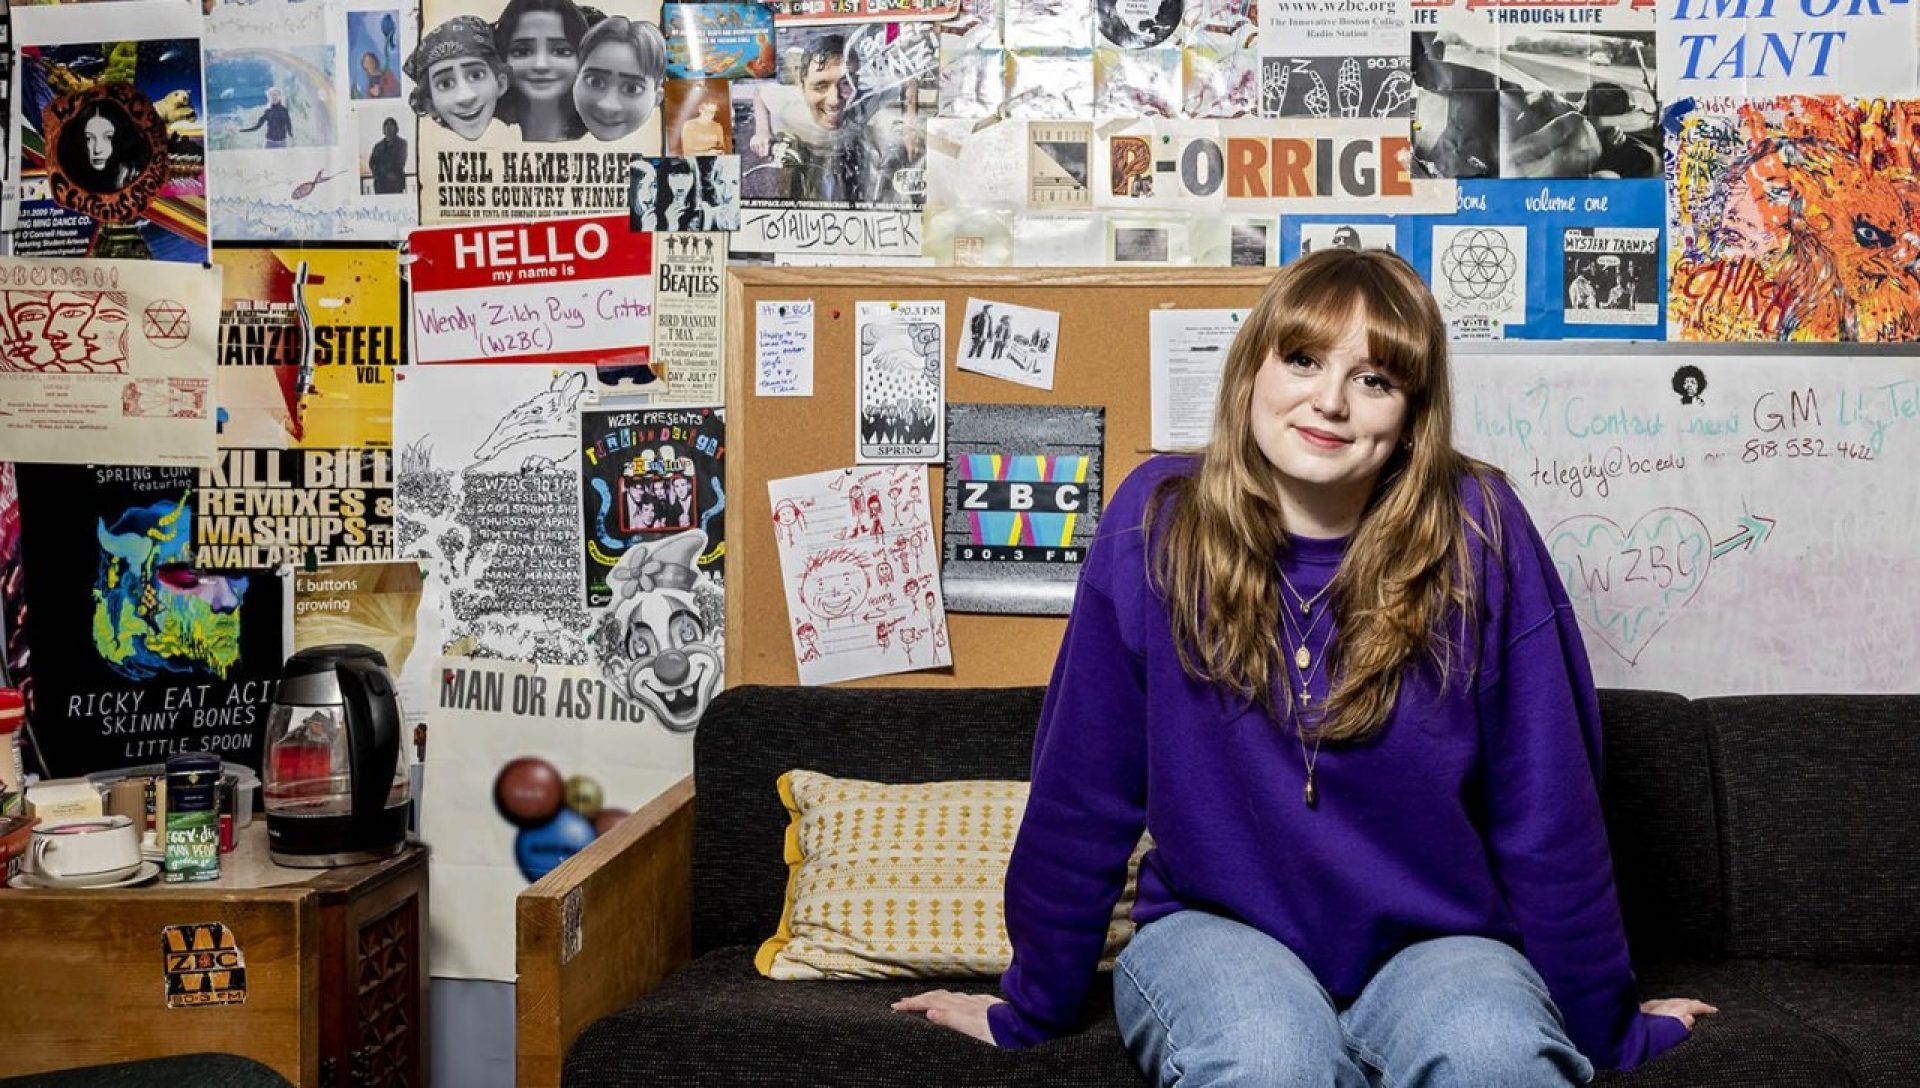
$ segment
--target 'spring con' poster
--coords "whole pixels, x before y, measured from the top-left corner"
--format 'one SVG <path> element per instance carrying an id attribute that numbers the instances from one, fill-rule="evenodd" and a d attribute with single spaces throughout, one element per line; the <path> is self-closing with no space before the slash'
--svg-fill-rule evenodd
<path id="1" fill-rule="evenodd" d="M 658 155 L 661 145 L 659 111 L 667 60 L 657 0 L 646 0 L 608 12 L 561 0 L 425 0 L 420 43 L 405 62 L 405 72 L 418 84 L 409 102 L 420 117 L 421 221 L 427 223 L 627 212 L 630 164 L 636 155 Z"/>
<path id="2" fill-rule="evenodd" d="M 33 741 L 49 775 L 57 777 L 162 761 L 175 752 L 208 751 L 258 770 L 265 714 L 282 664 L 282 586 L 269 571 L 205 571 L 194 563 L 197 475 L 193 469 L 20 465 L 22 539 L 34 674 Z"/>
<path id="3" fill-rule="evenodd" d="M 942 576 L 949 611 L 1064 615 L 1070 611 L 1075 583 L 1102 509 L 1105 418 L 1101 407 L 992 404 L 948 405 Z"/>

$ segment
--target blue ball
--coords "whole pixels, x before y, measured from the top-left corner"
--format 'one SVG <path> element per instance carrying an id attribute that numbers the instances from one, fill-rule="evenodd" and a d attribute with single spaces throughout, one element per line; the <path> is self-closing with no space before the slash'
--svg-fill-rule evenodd
<path id="1" fill-rule="evenodd" d="M 515 840 L 515 859 L 524 877 L 530 882 L 536 881 L 591 842 L 597 836 L 592 823 L 573 810 L 562 808 L 553 819 L 540 826 L 519 831 Z"/>

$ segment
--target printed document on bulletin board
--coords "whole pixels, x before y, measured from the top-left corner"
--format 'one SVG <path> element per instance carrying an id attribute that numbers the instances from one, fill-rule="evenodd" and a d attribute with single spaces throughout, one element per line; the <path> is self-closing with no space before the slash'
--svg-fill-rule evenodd
<path id="1" fill-rule="evenodd" d="M 1204 444 L 1208 439 L 1216 394 L 1231 343 L 1248 311 L 1244 310 L 1154 310 L 1150 316 L 1151 447 L 1161 451 L 1195 448 Z"/>

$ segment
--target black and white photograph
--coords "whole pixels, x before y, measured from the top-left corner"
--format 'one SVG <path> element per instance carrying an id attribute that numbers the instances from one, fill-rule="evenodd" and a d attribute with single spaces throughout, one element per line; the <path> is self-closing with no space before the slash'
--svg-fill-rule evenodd
<path id="1" fill-rule="evenodd" d="M 1092 541 L 1102 510 L 1105 409 L 1095 406 L 985 404 L 948 405 L 941 579 L 947 611 L 1003 614 L 1064 615 L 1069 612 L 1081 563 Z"/>
<path id="2" fill-rule="evenodd" d="M 1059 324 L 1059 312 L 969 297 L 955 363 L 958 368 L 1049 391 L 1053 386 Z"/>
<path id="3" fill-rule="evenodd" d="M 632 230 L 671 231 L 730 231 L 739 230 L 740 202 L 739 156 L 726 155 L 694 158 L 656 157 L 635 159 L 629 177 L 629 217 Z"/>
<path id="4" fill-rule="evenodd" d="M 1659 231 L 1655 228 L 1573 228 L 1563 232 L 1563 300 L 1565 320 L 1568 324 L 1655 325 L 1660 320 L 1659 262 Z"/>
<path id="5" fill-rule="evenodd" d="M 1372 249 L 1395 250 L 1396 228 L 1392 223 L 1316 223 L 1303 223 L 1300 228 L 1300 250 L 1303 255 L 1323 248 Z"/>
<path id="6" fill-rule="evenodd" d="M 938 34 L 929 23 L 877 24 L 781 29 L 780 67 L 774 80 L 738 80 L 732 86 L 733 144 L 740 157 L 743 197 L 751 203 L 781 207 L 846 206 L 918 208 L 925 199 L 926 120 L 938 114 Z"/>
<path id="7" fill-rule="evenodd" d="M 1272 232 L 1266 223 L 1241 223 L 1230 226 L 1230 241 L 1229 264 L 1233 267 L 1265 267 L 1273 263 L 1271 257 L 1273 246 L 1271 238 Z"/>
<path id="8" fill-rule="evenodd" d="M 366 106 L 356 111 L 359 145 L 358 161 L 361 192 L 370 195 L 402 194 L 409 191 L 416 174 L 415 144 L 417 135 L 410 114 L 403 119 L 404 110 L 382 106 Z"/>
<path id="9" fill-rule="evenodd" d="M 858 369 L 856 405 L 857 452 L 859 463 L 936 462 L 943 457 L 945 302 L 939 301 L 859 301 L 856 311 L 856 337 Z"/>
<path id="10" fill-rule="evenodd" d="M 426 0 L 420 41 L 402 66 L 415 85 L 408 102 L 420 118 L 420 162 L 434 164 L 423 181 L 422 223 L 446 220 L 612 212 L 624 205 L 625 164 L 606 154 L 585 159 L 545 156 L 506 162 L 505 151 L 660 153 L 662 141 L 660 109 L 667 63 L 666 44 L 658 25 L 565 0 L 508 0 L 502 7 L 483 0 Z M 484 149 L 482 159 L 439 153 Z M 555 195 L 574 194 L 563 206 L 555 206 Z"/>
<path id="11" fill-rule="evenodd" d="M 1100 37 L 1106 43 L 1122 49 L 1145 49 L 1165 43 L 1180 25 L 1185 13 L 1185 0 L 1095 0 L 1096 23 Z"/>
<path id="12" fill-rule="evenodd" d="M 1165 263 L 1171 259 L 1171 228 L 1164 226 L 1130 226 L 1110 224 L 1110 257 L 1114 263 Z"/>
<path id="13" fill-rule="evenodd" d="M 1654 39 L 1652 31 L 1509 31 L 1495 41 L 1491 27 L 1482 35 L 1449 30 L 1414 33 L 1413 78 L 1418 90 L 1415 106 L 1414 167 L 1420 177 L 1593 178 L 1643 178 L 1663 175 Z"/>

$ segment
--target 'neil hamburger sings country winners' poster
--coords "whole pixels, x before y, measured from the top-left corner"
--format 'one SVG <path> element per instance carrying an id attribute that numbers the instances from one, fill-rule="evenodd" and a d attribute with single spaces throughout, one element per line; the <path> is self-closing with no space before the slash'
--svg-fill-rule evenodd
<path id="1" fill-rule="evenodd" d="M 420 118 L 421 223 L 628 212 L 629 166 L 634 157 L 660 153 L 659 108 L 667 61 L 657 0 L 611 4 L 604 10 L 563 0 L 425 0 L 420 42 L 404 66 L 416 86 L 409 102 Z"/>

